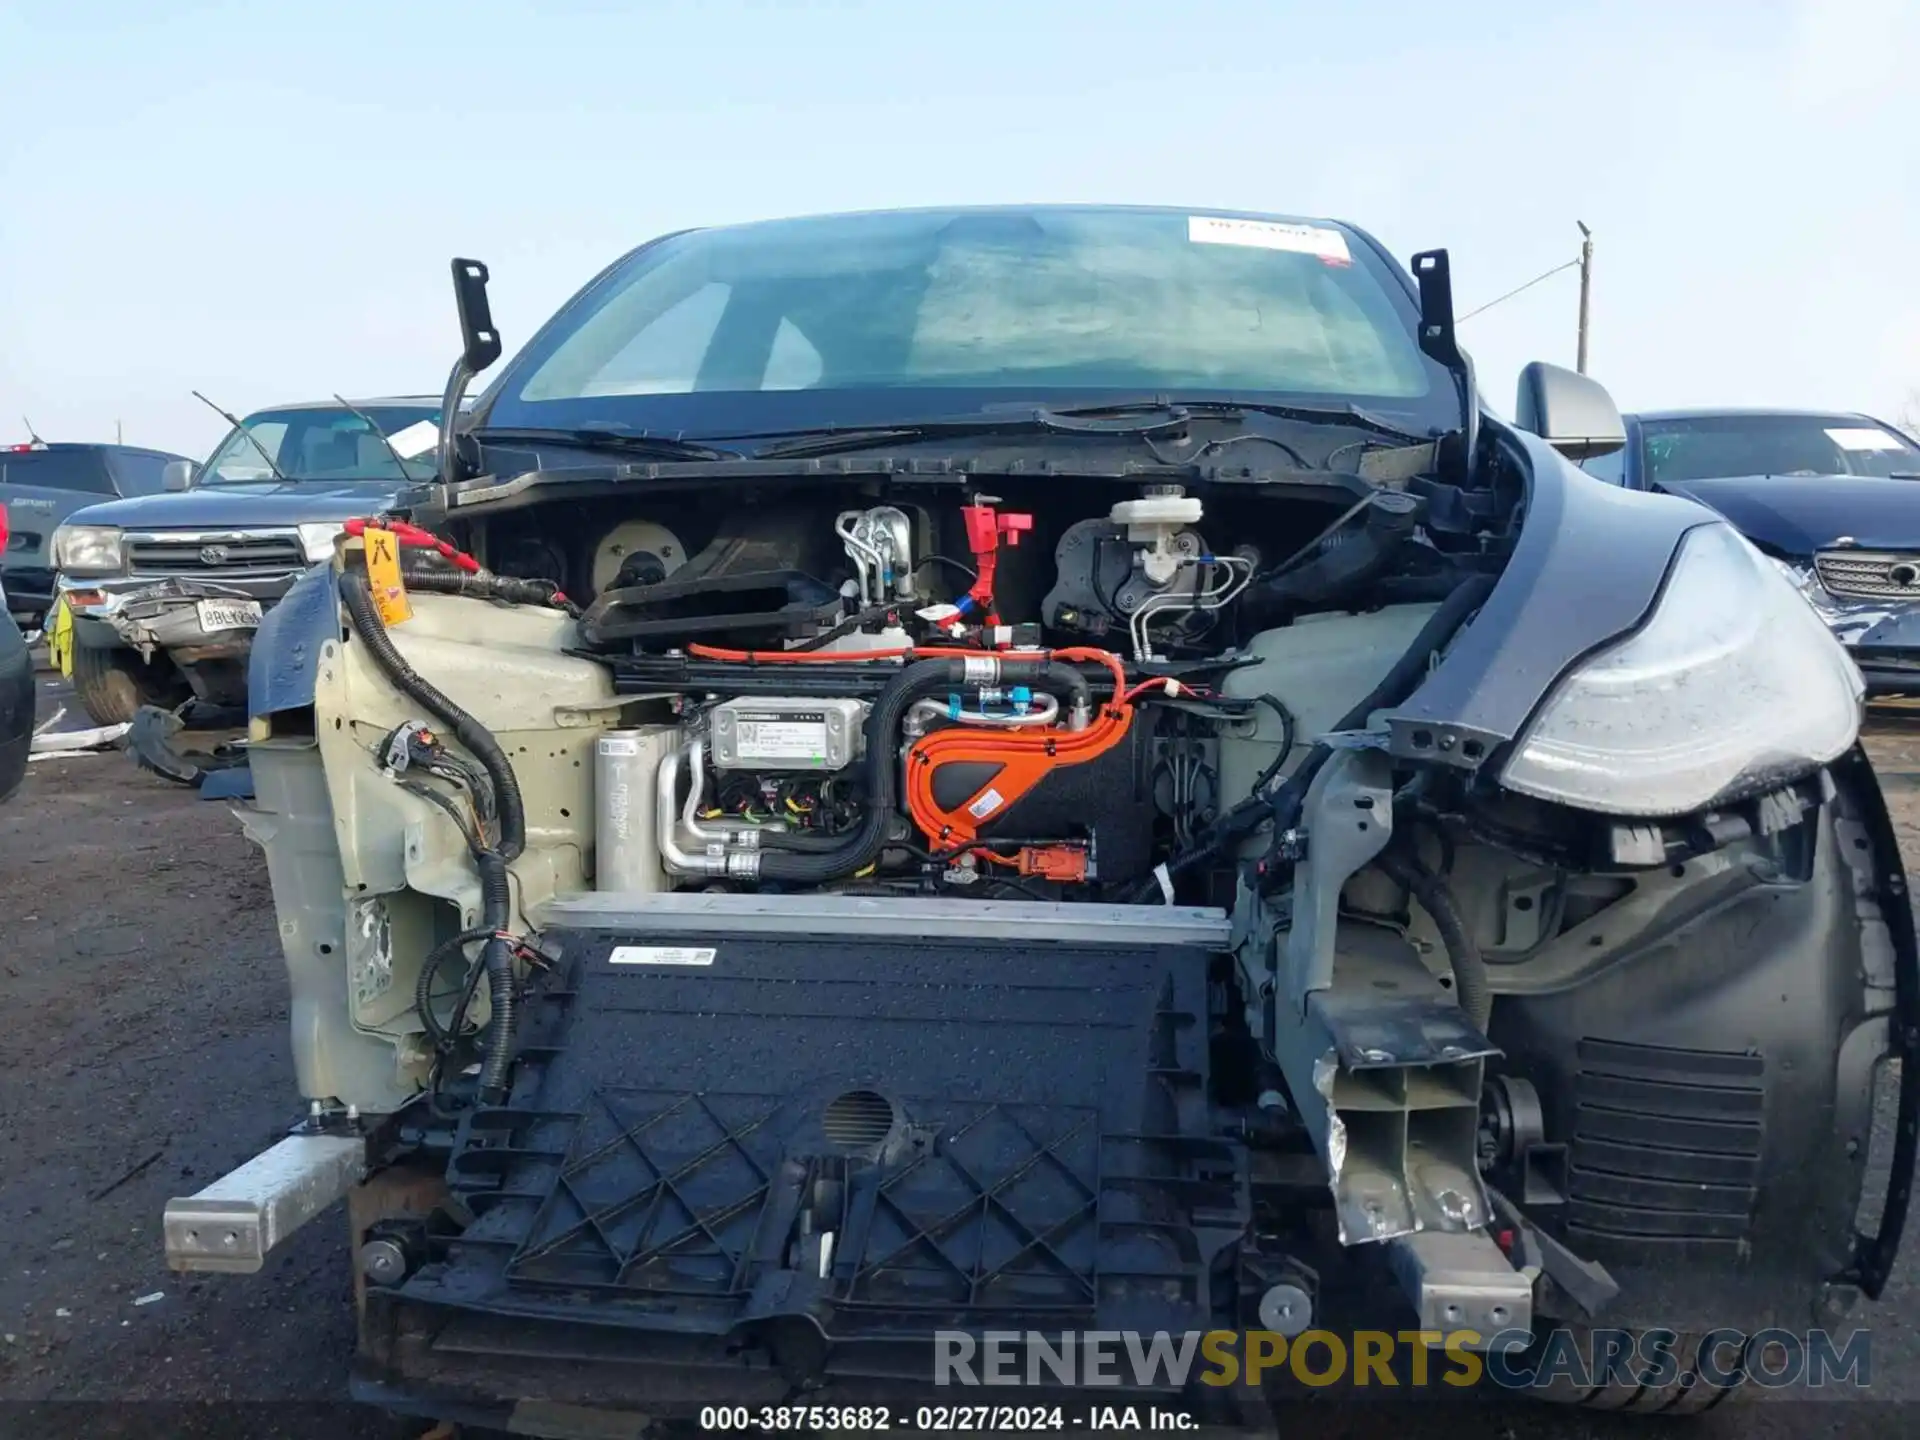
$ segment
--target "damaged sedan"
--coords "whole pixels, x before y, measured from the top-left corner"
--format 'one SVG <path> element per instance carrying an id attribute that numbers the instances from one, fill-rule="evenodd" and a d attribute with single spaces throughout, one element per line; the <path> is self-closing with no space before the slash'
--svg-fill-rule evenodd
<path id="1" fill-rule="evenodd" d="M 1693 410 L 1626 416 L 1627 444 L 1620 452 L 1587 465 L 1588 472 L 1636 488 L 1681 495 L 1715 509 L 1782 568 L 1849 649 L 1873 698 L 1920 692 L 1920 483 L 1920 445 L 1890 425 L 1861 414 L 1773 410 Z"/>
<path id="2" fill-rule="evenodd" d="M 1920 981 L 1905 883 L 1882 796 L 1859 746 L 1861 676 L 1783 574 L 1709 509 L 1592 480 L 1572 463 L 1619 450 L 1623 422 L 1604 390 L 1567 370 L 1529 366 L 1511 425 L 1485 408 L 1455 330 L 1446 252 L 1398 263 L 1362 229 L 1329 221 L 1137 208 L 1029 207 L 858 214 L 689 231 L 650 242 L 605 270 L 537 332 L 440 443 L 438 476 L 389 521 L 369 519 L 264 618 L 251 660 L 251 834 L 265 850 L 291 985 L 292 1049 L 307 1117 L 274 1149 L 166 1212 L 175 1267 L 245 1272 L 331 1200 L 348 1199 L 360 1331 L 354 1393 L 398 1410 L 535 1432 L 571 1406 L 693 1416 L 703 1405 L 926 1395 L 938 1335 L 1308 1329 L 1340 1317 L 1521 1355 L 1556 1326 L 1665 1334 L 1676 1363 L 1661 1377 L 1602 1377 L 1574 1399 L 1693 1409 L 1740 1390 L 1701 1337 L 1826 1320 L 1884 1287 L 1904 1223 L 1920 1108 Z M 465 344 L 444 406 L 500 355 L 478 262 L 454 262 Z M 1219 1417 L 1260 1397 L 1198 1386 L 1153 1396 Z M 1875 1088 L 1898 1055 L 1898 1127 L 1874 1133 Z"/>

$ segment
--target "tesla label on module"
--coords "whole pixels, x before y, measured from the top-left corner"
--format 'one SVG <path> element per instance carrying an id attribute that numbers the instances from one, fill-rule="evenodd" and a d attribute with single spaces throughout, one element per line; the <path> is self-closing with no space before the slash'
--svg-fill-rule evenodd
<path id="1" fill-rule="evenodd" d="M 737 749 L 740 754 L 766 760 L 820 760 L 825 758 L 827 745 L 826 715 L 818 712 L 769 714 L 740 711 L 736 716 L 738 731 Z"/>

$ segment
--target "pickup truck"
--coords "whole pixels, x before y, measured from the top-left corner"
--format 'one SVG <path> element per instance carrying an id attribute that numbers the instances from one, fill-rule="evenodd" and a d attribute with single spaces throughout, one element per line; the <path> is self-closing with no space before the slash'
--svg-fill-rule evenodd
<path id="1" fill-rule="evenodd" d="M 162 491 L 86 507 L 70 516 L 55 534 L 58 591 L 73 616 L 72 678 L 80 701 L 97 725 L 130 722 L 144 705 L 173 710 L 194 699 L 221 709 L 244 703 L 247 659 L 260 618 L 310 565 L 329 556 L 344 520 L 384 510 L 399 491 L 430 473 L 441 404 L 437 397 L 412 396 L 274 406 L 248 415 L 228 433 L 203 466 L 179 459 L 168 467 Z"/>

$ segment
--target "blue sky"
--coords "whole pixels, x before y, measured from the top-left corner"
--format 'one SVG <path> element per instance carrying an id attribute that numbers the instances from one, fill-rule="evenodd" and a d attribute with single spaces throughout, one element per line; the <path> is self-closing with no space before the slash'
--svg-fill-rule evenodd
<path id="1" fill-rule="evenodd" d="M 1689 403 L 1816 404 L 1894 413 L 1920 399 L 1920 5 L 1910 0 L 1700 0 L 1596 4 L 1054 0 L 858 3 L 753 0 L 151 5 L 0 0 L 0 441 L 13 439 L 23 413 L 50 439 L 126 439 L 202 454 L 222 427 L 186 393 L 197 387 L 233 409 L 331 394 L 439 390 L 455 347 L 447 259 L 466 253 L 492 266 L 495 314 L 510 349 L 606 261 L 666 228 L 812 211 L 956 202 L 1117 201 L 1326 214 L 1365 225 L 1397 254 L 1448 246 L 1463 311 L 1577 253 L 1576 218 L 1596 231 L 1592 370 L 1627 408 Z M 1504 411 L 1521 363 L 1573 360 L 1576 281 L 1568 272 L 1467 323 L 1462 334 Z"/>

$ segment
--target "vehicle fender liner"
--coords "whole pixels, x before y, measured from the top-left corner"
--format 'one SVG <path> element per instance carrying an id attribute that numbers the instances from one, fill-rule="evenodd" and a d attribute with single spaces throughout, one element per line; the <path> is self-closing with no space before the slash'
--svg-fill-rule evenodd
<path id="1" fill-rule="evenodd" d="M 1823 1317 L 1843 1313 L 1848 1291 L 1870 1299 L 1884 1292 L 1909 1213 L 1920 1118 L 1920 1089 L 1906 1073 L 1918 1067 L 1920 976 L 1906 882 L 1869 763 L 1857 749 L 1831 766 L 1832 798 L 1808 819 L 1806 875 L 1769 867 L 1735 895 L 1550 989 L 1500 994 L 1489 1035 L 1506 1055 L 1503 1072 L 1525 1077 L 1539 1092 L 1547 1141 L 1567 1148 L 1546 1170 L 1549 1193 L 1515 1198 L 1533 1222 L 1587 1259 L 1604 1265 L 1622 1288 L 1604 1323 L 1703 1333 L 1737 1315 L 1743 1329 L 1803 1325 L 1816 1302 Z M 1706 888 L 1715 872 L 1686 861 L 1678 878 Z M 1898 1098 L 1888 1096 L 1890 1059 L 1900 1059 Z"/>
<path id="2" fill-rule="evenodd" d="M 1894 951 L 1894 1009 L 1891 1019 L 1892 1053 L 1900 1059 L 1900 1070 L 1889 1182 L 1875 1234 L 1857 1236 L 1853 1264 L 1835 1282 L 1855 1285 L 1868 1300 L 1878 1300 L 1891 1276 L 1911 1204 L 1916 1164 L 1920 1159 L 1920 951 L 1907 881 L 1890 815 L 1864 748 L 1858 744 L 1829 768 L 1837 781 L 1846 788 L 1879 866 L 1877 897 Z"/>

